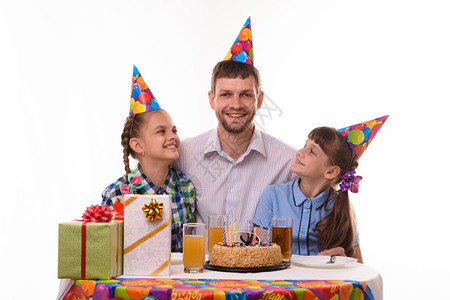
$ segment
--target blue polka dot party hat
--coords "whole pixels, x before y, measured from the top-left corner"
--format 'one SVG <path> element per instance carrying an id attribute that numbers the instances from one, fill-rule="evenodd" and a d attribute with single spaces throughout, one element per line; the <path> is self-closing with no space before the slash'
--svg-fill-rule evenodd
<path id="1" fill-rule="evenodd" d="M 224 60 L 230 60 L 237 61 L 253 65 L 254 58 L 253 57 L 253 47 L 251 25 L 250 16 L 245 23 L 238 36 L 234 42 L 231 48 L 228 52 Z"/>
<path id="2" fill-rule="evenodd" d="M 148 87 L 136 66 L 133 66 L 132 89 L 131 94 L 129 115 L 133 115 L 149 111 L 161 109 L 159 104 Z"/>
<path id="3" fill-rule="evenodd" d="M 357 156 L 360 157 L 367 148 L 386 120 L 390 116 L 386 115 L 385 116 L 364 122 L 343 128 L 338 130 L 344 137 Z"/>

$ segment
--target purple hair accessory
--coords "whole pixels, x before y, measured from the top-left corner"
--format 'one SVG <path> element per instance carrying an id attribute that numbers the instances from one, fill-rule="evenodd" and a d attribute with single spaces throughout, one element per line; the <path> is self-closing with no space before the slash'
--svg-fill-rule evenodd
<path id="1" fill-rule="evenodd" d="M 341 179 L 343 179 L 342 183 L 339 184 L 339 186 L 343 192 L 350 190 L 350 191 L 354 193 L 358 193 L 359 189 L 359 183 L 362 179 L 362 177 L 357 175 L 355 177 L 355 171 L 350 171 L 341 176 Z"/>

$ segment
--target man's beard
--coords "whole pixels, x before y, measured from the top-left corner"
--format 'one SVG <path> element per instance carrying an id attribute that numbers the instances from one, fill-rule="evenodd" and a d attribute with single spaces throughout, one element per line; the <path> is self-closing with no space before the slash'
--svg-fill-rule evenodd
<path id="1" fill-rule="evenodd" d="M 240 127 L 238 128 L 229 126 L 225 120 L 219 112 L 216 112 L 216 115 L 223 128 L 228 132 L 231 133 L 241 133 L 247 129 L 248 129 L 252 122 L 255 116 L 255 110 L 251 110 L 253 111 L 247 111 L 241 112 L 247 114 L 248 118 L 246 122 Z"/>

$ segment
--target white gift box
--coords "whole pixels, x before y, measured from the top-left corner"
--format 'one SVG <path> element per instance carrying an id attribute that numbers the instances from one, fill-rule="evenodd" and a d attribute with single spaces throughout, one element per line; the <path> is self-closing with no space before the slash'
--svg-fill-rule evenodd
<path id="1" fill-rule="evenodd" d="M 124 196 L 124 246 L 123 275 L 154 276 L 166 276 L 170 275 L 171 244 L 171 221 L 172 217 L 171 204 L 171 199 L 169 195 L 136 195 L 130 194 Z M 151 221 L 147 218 L 143 208 L 145 204 L 150 203 L 154 199 L 163 205 L 162 214 L 162 218 Z"/>

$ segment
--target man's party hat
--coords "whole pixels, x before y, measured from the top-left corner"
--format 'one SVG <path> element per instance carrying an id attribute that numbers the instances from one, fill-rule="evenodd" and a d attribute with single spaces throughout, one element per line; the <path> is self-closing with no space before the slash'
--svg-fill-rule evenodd
<path id="1" fill-rule="evenodd" d="M 385 116 L 364 122 L 347 127 L 338 130 L 344 137 L 357 156 L 360 157 L 367 148 L 375 136 L 386 120 L 390 116 L 386 115 Z"/>
<path id="2" fill-rule="evenodd" d="M 131 95 L 129 115 L 133 115 L 149 111 L 161 109 L 159 104 L 146 84 L 143 78 L 137 68 L 134 65 L 133 67 L 132 88 Z"/>
<path id="3" fill-rule="evenodd" d="M 224 60 L 232 60 L 241 62 L 253 65 L 253 47 L 251 25 L 250 16 L 245 23 L 238 36 L 234 42 L 231 48 L 227 54 Z"/>

